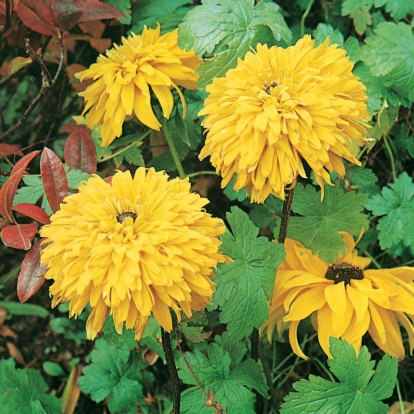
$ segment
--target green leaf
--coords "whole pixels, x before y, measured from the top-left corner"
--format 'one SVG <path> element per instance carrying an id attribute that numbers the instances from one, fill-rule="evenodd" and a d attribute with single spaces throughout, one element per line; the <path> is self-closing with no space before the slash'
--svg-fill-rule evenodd
<path id="1" fill-rule="evenodd" d="M 33 369 L 16 369 L 13 364 L 8 361 L 0 361 L 0 406 L 3 413 L 24 414 L 60 414 L 62 409 L 57 397 L 53 395 L 48 395 L 44 393 L 48 390 L 48 386 L 39 372 Z"/>
<path id="2" fill-rule="evenodd" d="M 205 406 L 207 395 L 214 396 L 215 401 L 219 403 L 227 414 L 254 413 L 254 394 L 247 387 L 255 389 L 265 396 L 267 392 L 267 387 L 259 364 L 251 359 L 242 362 L 234 369 L 230 370 L 231 362 L 230 353 L 215 343 L 208 345 L 206 354 L 197 349 L 192 353 L 186 352 L 185 357 L 193 372 L 194 376 L 190 373 L 183 357 L 177 361 L 178 373 L 182 381 L 188 384 L 198 386 L 187 390 L 182 395 L 182 402 L 181 413 L 213 413 L 213 411 Z M 202 387 L 201 391 L 198 385 Z"/>
<path id="3" fill-rule="evenodd" d="M 346 176 L 352 189 L 355 189 L 361 192 L 372 195 L 378 193 L 379 193 L 379 188 L 377 183 L 378 179 L 374 172 L 368 168 L 362 168 L 357 166 L 353 166 L 348 169 Z"/>
<path id="4" fill-rule="evenodd" d="M 132 350 L 137 346 L 137 342 L 135 338 L 135 329 L 124 329 L 123 334 L 118 334 L 115 328 L 112 316 L 109 316 L 105 322 L 103 329 L 104 335 L 103 337 L 110 346 L 115 347 L 122 349 Z"/>
<path id="5" fill-rule="evenodd" d="M 85 326 L 84 313 L 79 318 L 75 319 L 70 319 L 63 317 L 54 318 L 50 320 L 49 324 L 53 331 L 59 334 L 62 334 L 64 338 L 68 340 L 73 340 L 78 346 L 82 343 L 87 341 L 86 331 Z"/>
<path id="6" fill-rule="evenodd" d="M 142 32 L 144 26 L 155 28 L 160 24 L 162 33 L 174 30 L 181 23 L 184 16 L 190 9 L 190 7 L 183 7 L 183 6 L 194 3 L 192 0 L 141 0 L 132 4 L 132 24 L 131 31 L 138 34 Z"/>
<path id="7" fill-rule="evenodd" d="M 142 378 L 140 373 L 140 369 L 130 350 L 126 349 L 121 349 L 110 346 L 104 339 L 99 339 L 95 342 L 96 348 L 91 354 L 92 364 L 87 366 L 83 369 L 83 374 L 78 381 L 78 385 L 82 392 L 90 394 L 93 401 L 100 402 L 107 398 L 109 402 L 108 405 L 111 412 L 123 413 L 127 412 L 137 404 L 137 402 L 143 398 L 143 389 L 140 382 Z"/>
<path id="8" fill-rule="evenodd" d="M 292 34 L 279 10 L 279 6 L 273 3 L 261 2 L 255 6 L 254 0 L 204 0 L 201 5 L 193 8 L 185 17 L 179 29 L 179 45 L 187 50 L 193 47 L 198 55 L 205 55 L 213 58 L 201 65 L 197 71 L 200 76 L 197 86 L 201 89 L 211 82 L 214 77 L 224 76 L 229 69 L 236 66 L 238 58 L 243 58 L 246 53 L 259 42 L 271 45 L 282 41 L 286 44 L 291 44 Z"/>
<path id="9" fill-rule="evenodd" d="M 15 196 L 13 202 L 13 206 L 21 203 L 25 203 L 36 204 L 39 199 L 45 194 L 44 191 L 42 180 L 40 176 L 32 175 L 25 175 L 22 179 L 25 185 L 19 188 Z"/>
<path id="10" fill-rule="evenodd" d="M 38 305 L 25 303 L 15 302 L 4 301 L 0 301 L 0 307 L 6 308 L 10 314 L 14 315 L 23 316 L 34 316 L 45 317 L 49 316 L 48 310 Z"/>
<path id="11" fill-rule="evenodd" d="M 377 228 L 379 232 L 379 240 L 381 249 L 394 248 L 395 255 L 398 255 L 404 247 L 410 247 L 414 253 L 414 217 L 412 213 L 414 210 L 414 184 L 410 176 L 404 171 L 394 182 L 382 188 L 381 194 L 371 196 L 365 206 L 369 210 L 376 216 L 385 216 L 378 220 Z"/>
<path id="12" fill-rule="evenodd" d="M 355 30 L 357 34 L 362 35 L 367 31 L 368 26 L 372 26 L 372 17 L 370 13 L 360 8 L 358 8 L 352 15 L 353 23 L 354 21 Z"/>
<path id="13" fill-rule="evenodd" d="M 247 191 L 244 189 L 237 191 L 234 188 L 234 181 L 235 181 L 234 177 L 233 177 L 224 189 L 223 192 L 229 199 L 233 201 L 236 200 L 240 202 L 244 201 L 248 196 L 247 195 Z"/>
<path id="14" fill-rule="evenodd" d="M 372 114 L 377 113 L 382 108 L 383 104 L 383 99 L 389 97 L 389 92 L 382 82 L 381 78 L 374 76 L 370 73 L 370 68 L 366 65 L 360 62 L 353 71 L 354 75 L 360 77 L 361 82 L 366 86 L 367 90 L 368 100 L 367 104 L 369 113 Z"/>
<path id="15" fill-rule="evenodd" d="M 284 246 L 280 244 L 274 244 L 264 237 L 257 237 L 259 229 L 252 223 L 247 214 L 237 207 L 233 207 L 227 217 L 232 233 L 228 230 L 222 237 L 222 252 L 232 258 L 233 262 L 219 265 L 215 281 L 217 288 L 213 300 L 214 305 L 221 307 L 220 322 L 226 323 L 229 334 L 239 339 L 250 334 L 254 328 L 259 328 L 268 316 L 268 301 L 272 295 L 276 268 L 284 259 Z"/>
<path id="16" fill-rule="evenodd" d="M 350 414 L 368 413 L 387 414 L 388 406 L 380 401 L 391 396 L 395 385 L 398 369 L 398 362 L 396 357 L 391 358 L 387 353 L 378 364 L 376 371 L 373 370 L 375 363 L 370 360 L 370 354 L 366 346 L 362 347 L 358 357 L 356 357 L 355 350 L 348 342 L 335 338 L 330 338 L 331 350 L 333 359 L 327 361 L 332 373 L 338 378 L 340 382 L 332 382 L 317 376 L 310 375 L 308 380 L 303 379 L 293 384 L 294 391 L 286 397 L 281 409 L 281 414 L 295 414 L 318 413 L 325 414 L 338 412 Z"/>
<path id="17" fill-rule="evenodd" d="M 346 244 L 339 232 L 345 231 L 357 237 L 363 227 L 368 228 L 369 223 L 366 215 L 361 212 L 369 196 L 363 193 L 347 192 L 338 187 L 326 187 L 323 203 L 320 199 L 320 192 L 316 192 L 315 188 L 309 185 L 304 187 L 300 184 L 295 187 L 295 193 L 293 198 L 292 211 L 301 215 L 302 217 L 291 217 L 289 222 L 288 237 L 297 240 L 314 253 L 319 255 L 321 259 L 333 263 L 340 254 L 344 254 L 346 250 Z"/>
<path id="18" fill-rule="evenodd" d="M 68 181 L 68 185 L 69 189 L 77 190 L 80 183 L 84 181 L 87 181 L 91 176 L 91 175 L 87 173 L 80 170 L 70 170 L 66 172 L 66 176 Z"/>
<path id="19" fill-rule="evenodd" d="M 414 99 L 414 39 L 411 27 L 403 22 L 396 23 L 388 22 L 378 24 L 373 34 L 367 37 L 365 41 L 366 43 L 361 50 L 361 59 L 366 65 L 370 67 L 370 73 L 374 76 L 380 77 L 385 87 L 389 88 L 400 97 L 403 105 L 408 106 Z"/>
<path id="20" fill-rule="evenodd" d="M 385 5 L 386 12 L 390 14 L 395 20 L 399 20 L 410 14 L 414 13 L 414 0 L 375 0 L 375 6 L 378 7 Z"/>
<path id="21" fill-rule="evenodd" d="M 374 4 L 374 0 L 345 0 L 342 4 L 341 12 L 344 17 L 353 13 L 358 9 L 361 9 L 365 11 L 369 11 L 373 5 Z"/>
<path id="22" fill-rule="evenodd" d="M 101 0 L 105 3 L 110 5 L 118 10 L 122 13 L 123 13 L 125 17 L 124 18 L 120 18 L 119 21 L 123 24 L 127 24 L 128 26 L 131 22 L 131 1 L 129 0 Z"/>
<path id="23" fill-rule="evenodd" d="M 47 361 L 43 363 L 43 368 L 46 373 L 51 376 L 66 376 L 66 374 L 64 370 L 62 369 L 60 365 L 54 362 Z"/>
<path id="24" fill-rule="evenodd" d="M 316 29 L 312 33 L 315 40 L 315 46 L 316 46 L 324 42 L 327 37 L 329 37 L 329 44 L 338 44 L 342 49 L 344 46 L 344 37 L 342 33 L 338 29 L 334 29 L 330 24 L 319 23 Z"/>
<path id="25" fill-rule="evenodd" d="M 276 197 L 272 195 L 270 195 L 263 204 L 255 203 L 252 208 L 250 213 L 250 217 L 252 220 L 259 228 L 264 229 L 268 228 L 274 232 L 280 224 L 280 216 L 282 211 L 283 205 L 283 201 Z"/>

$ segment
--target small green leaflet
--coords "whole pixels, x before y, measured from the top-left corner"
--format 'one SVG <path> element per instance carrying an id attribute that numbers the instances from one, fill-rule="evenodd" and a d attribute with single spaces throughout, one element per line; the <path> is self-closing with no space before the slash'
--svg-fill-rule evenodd
<path id="1" fill-rule="evenodd" d="M 44 394 L 48 389 L 46 382 L 38 371 L 33 369 L 15 369 L 14 363 L 11 359 L 0 361 L 0 405 L 2 412 L 6 413 L 21 414 L 61 414 L 62 408 L 57 397 L 53 395 Z"/>
<path id="2" fill-rule="evenodd" d="M 376 370 L 373 370 L 375 362 L 370 360 L 370 354 L 367 347 L 363 346 L 357 358 L 354 349 L 347 341 L 330 337 L 330 348 L 333 359 L 328 360 L 328 364 L 332 373 L 338 378 L 340 382 L 332 382 L 317 376 L 310 375 L 308 380 L 303 379 L 293 384 L 295 391 L 289 394 L 281 408 L 281 414 L 302 414 L 313 413 L 324 414 L 337 413 L 358 414 L 362 413 L 387 414 L 388 406 L 380 401 L 391 396 L 395 385 L 398 369 L 398 359 L 387 354 L 378 362 Z"/>
<path id="3" fill-rule="evenodd" d="M 315 40 L 315 46 L 316 46 L 324 42 L 327 37 L 329 37 L 329 42 L 332 46 L 332 44 L 338 44 L 342 49 L 344 46 L 344 37 L 342 33 L 338 29 L 334 29 L 330 24 L 319 23 L 316 29 L 312 33 Z"/>
<path id="4" fill-rule="evenodd" d="M 295 188 L 293 200 L 292 211 L 301 215 L 303 217 L 290 217 L 287 236 L 300 242 L 314 253 L 319 255 L 321 259 L 333 263 L 340 254 L 344 254 L 346 250 L 346 244 L 339 232 L 344 230 L 354 236 L 358 236 L 363 228 L 368 228 L 369 223 L 366 215 L 361 212 L 369 196 L 363 193 L 347 192 L 338 187 L 325 187 L 325 196 L 322 203 L 320 199 L 320 192 L 316 192 L 315 188 L 309 185 L 304 187 L 299 183 Z"/>
<path id="5" fill-rule="evenodd" d="M 279 10 L 279 6 L 274 3 L 262 2 L 256 5 L 254 0 L 204 0 L 200 6 L 196 6 L 185 16 L 184 21 L 179 28 L 179 46 L 188 50 L 194 47 L 196 54 L 213 58 L 201 65 L 197 71 L 200 76 L 197 85 L 201 90 L 216 77 L 224 76 L 229 69 L 235 67 L 238 59 L 243 57 L 250 49 L 260 43 L 274 44 L 282 41 L 289 45 L 292 39 L 292 34 Z"/>
<path id="6" fill-rule="evenodd" d="M 402 22 L 397 23 L 385 22 L 378 25 L 374 31 L 374 33 L 366 38 L 366 44 L 362 47 L 360 56 L 363 62 L 370 67 L 370 73 L 374 76 L 380 77 L 385 87 L 389 88 L 398 95 L 405 106 L 409 106 L 414 99 L 414 39 L 411 26 Z"/>
<path id="7" fill-rule="evenodd" d="M 108 405 L 111 412 L 122 413 L 128 412 L 131 408 L 135 407 L 138 401 L 143 399 L 142 377 L 140 368 L 130 349 L 113 347 L 103 339 L 99 339 L 95 342 L 96 348 L 91 354 L 92 363 L 83 369 L 83 376 L 79 377 L 78 384 L 83 393 L 91 394 L 91 399 L 96 402 L 101 402 L 108 397 Z"/>
<path id="8" fill-rule="evenodd" d="M 182 356 L 177 362 L 179 376 L 184 383 L 195 386 L 182 393 L 181 413 L 194 414 L 192 413 L 209 414 L 214 413 L 214 407 L 210 408 L 205 405 L 208 397 L 214 395 L 214 400 L 224 409 L 227 414 L 254 413 L 254 406 L 255 396 L 248 388 L 255 389 L 265 397 L 267 393 L 267 386 L 260 365 L 252 359 L 248 359 L 231 368 L 232 360 L 229 352 L 216 343 L 208 344 L 205 353 L 197 349 L 192 353 L 186 352 L 185 357 L 192 370 L 197 382 L 188 368 Z"/>
<path id="9" fill-rule="evenodd" d="M 414 208 L 414 184 L 410 176 L 404 171 L 394 182 L 382 188 L 381 194 L 371 196 L 365 206 L 369 210 L 376 216 L 384 216 L 379 219 L 377 227 L 379 234 L 378 238 L 382 249 L 393 248 L 393 253 L 396 257 L 401 253 L 404 247 L 410 247 L 412 252 L 414 252 L 414 218 L 413 214 Z"/>
<path id="10" fill-rule="evenodd" d="M 351 166 L 347 171 L 346 176 L 352 189 L 356 189 L 361 192 L 372 195 L 373 194 L 379 193 L 379 188 L 377 183 L 378 179 L 374 172 L 368 168 L 363 168 L 356 166 Z"/>
<path id="11" fill-rule="evenodd" d="M 259 230 L 252 222 L 246 213 L 236 207 L 231 207 L 231 213 L 227 213 L 227 219 L 231 227 L 231 232 L 227 231 L 222 237 L 222 251 L 231 258 L 233 262 L 219 265 L 215 282 L 217 287 L 213 300 L 214 306 L 221 307 L 220 322 L 227 324 L 227 331 L 237 339 L 241 339 L 251 333 L 254 328 L 259 328 L 267 317 L 269 313 L 268 302 L 272 296 L 276 269 L 284 259 L 285 255 L 284 246 L 280 244 L 274 244 L 264 237 L 257 237 Z"/>

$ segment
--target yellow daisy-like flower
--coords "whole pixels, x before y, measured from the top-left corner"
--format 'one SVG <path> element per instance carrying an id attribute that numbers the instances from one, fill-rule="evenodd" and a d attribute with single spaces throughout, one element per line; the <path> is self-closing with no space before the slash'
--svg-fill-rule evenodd
<path id="1" fill-rule="evenodd" d="M 160 36 L 160 26 L 155 29 L 144 28 L 142 35 L 133 34 L 123 39 L 121 46 L 116 45 L 104 55 L 100 55 L 95 63 L 88 69 L 78 73 L 77 77 L 82 81 L 86 79 L 92 79 L 96 81 L 79 94 L 87 101 L 83 114 L 90 110 L 86 116 L 88 128 L 102 123 L 102 146 L 107 146 L 116 138 L 122 135 L 122 126 L 126 117 L 134 112 L 137 118 L 145 125 L 158 131 L 161 126 L 153 111 L 151 104 L 151 89 L 160 103 L 165 118 L 169 117 L 173 108 L 173 98 L 170 87 L 176 88 L 185 109 L 185 99 L 177 85 L 182 86 L 188 89 L 196 89 L 196 81 L 198 77 L 194 70 L 201 64 L 201 59 L 195 55 L 194 51 L 187 51 L 180 49 L 177 42 L 178 36 L 178 29 Z"/>
<path id="2" fill-rule="evenodd" d="M 342 235 L 347 245 L 347 252 L 332 265 L 327 264 L 300 243 L 291 239 L 285 239 L 286 259 L 278 268 L 269 319 L 261 329 L 261 333 L 267 328 L 267 335 L 270 342 L 275 327 L 280 334 L 289 326 L 289 340 L 295 354 L 302 358 L 307 358 L 301 349 L 297 339 L 297 330 L 300 322 L 310 316 L 318 334 L 319 343 L 326 354 L 331 357 L 329 350 L 329 336 L 345 339 L 359 352 L 363 336 L 367 331 L 379 348 L 393 356 L 403 358 L 405 353 L 400 329 L 400 325 L 408 332 L 410 354 L 414 347 L 414 268 L 406 267 L 387 269 L 363 269 L 370 264 L 370 258 L 359 257 L 355 248 L 355 242 L 350 234 L 343 232 Z"/>
<path id="3" fill-rule="evenodd" d="M 367 97 L 364 86 L 352 72 L 353 65 L 344 50 L 329 44 L 329 40 L 314 48 L 314 41 L 308 35 L 291 47 L 285 48 L 258 44 L 256 52 L 248 52 L 243 60 L 239 59 L 237 67 L 228 71 L 225 77 L 216 79 L 205 89 L 210 93 L 199 115 L 207 115 L 202 124 L 208 131 L 205 145 L 200 154 L 200 160 L 211 155 L 211 162 L 223 179 L 223 188 L 236 175 L 234 187 L 238 190 L 245 188 L 251 195 L 251 201 L 263 202 L 271 193 L 280 198 L 285 199 L 285 188 L 294 186 L 298 176 L 306 177 L 303 160 L 314 170 L 316 180 L 323 190 L 323 180 L 331 184 L 329 172 L 335 171 L 342 177 L 345 173 L 343 158 L 355 164 L 361 164 L 347 149 L 353 139 L 362 141 L 366 132 L 366 122 L 369 118 L 366 107 Z"/>
<path id="4" fill-rule="evenodd" d="M 151 169 L 139 168 L 133 178 L 129 172 L 118 172 L 113 176 L 111 185 L 96 175 L 79 186 L 79 193 L 68 196 L 59 210 L 51 218 L 51 223 L 41 228 L 41 236 L 45 239 L 40 261 L 48 266 L 45 278 L 55 280 L 49 291 L 53 297 L 52 306 L 68 301 L 70 316 L 78 316 L 89 302 L 91 309 L 86 326 L 88 338 L 93 339 L 101 329 L 108 315 L 112 314 L 117 332 L 122 333 L 124 321 L 128 329 L 135 328 L 136 338 L 140 338 L 151 313 L 166 331 L 172 331 L 171 307 L 179 320 L 181 310 L 190 317 L 193 310 L 203 310 L 213 293 L 212 269 L 225 258 L 219 251 L 220 243 L 218 237 L 226 231 L 222 220 L 214 218 L 202 209 L 209 201 L 190 191 L 190 180 L 173 179 L 169 181 L 166 174 Z"/>

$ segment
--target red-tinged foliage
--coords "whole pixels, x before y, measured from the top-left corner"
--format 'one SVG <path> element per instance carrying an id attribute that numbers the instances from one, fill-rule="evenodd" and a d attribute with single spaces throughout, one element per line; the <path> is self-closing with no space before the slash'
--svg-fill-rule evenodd
<path id="1" fill-rule="evenodd" d="M 68 183 L 62 162 L 59 158 L 53 151 L 46 147 L 45 147 L 42 153 L 40 165 L 40 170 L 44 189 L 46 197 L 53 212 L 59 211 L 60 204 L 68 194 Z"/>
<path id="2" fill-rule="evenodd" d="M 22 151 L 20 149 L 18 145 L 0 143 L 0 158 L 3 158 L 11 155 L 15 155 L 22 156 L 24 155 Z"/>
<path id="3" fill-rule="evenodd" d="M 31 204 L 27 203 L 22 203 L 12 207 L 13 210 L 25 216 L 33 219 L 37 221 L 42 224 L 48 224 L 50 223 L 50 219 L 46 212 L 42 209 L 36 205 Z"/>
<path id="4" fill-rule="evenodd" d="M 37 292 L 44 283 L 45 281 L 44 275 L 47 269 L 45 265 L 40 264 L 41 241 L 37 241 L 29 251 L 27 252 L 22 264 L 20 272 L 18 276 L 17 289 L 18 298 L 21 302 L 25 302 Z"/>
<path id="5" fill-rule="evenodd" d="M 33 30 L 42 34 L 50 36 L 56 35 L 60 31 L 67 31 L 74 27 L 77 23 L 81 22 L 105 19 L 120 18 L 125 17 L 122 13 L 113 7 L 97 0 L 20 0 L 15 7 L 18 14 L 24 24 Z"/>
<path id="6" fill-rule="evenodd" d="M 12 211 L 12 202 L 15 195 L 17 191 L 18 185 L 24 173 L 27 166 L 32 160 L 32 159 L 41 152 L 38 150 L 30 153 L 25 156 L 18 161 L 13 168 L 11 174 L 9 178 L 0 190 L 0 214 L 10 223 L 14 222 Z"/>
<path id="7" fill-rule="evenodd" d="M 88 132 L 83 128 L 79 128 L 71 133 L 67 140 L 64 152 L 64 158 L 67 165 L 72 169 L 80 170 L 87 173 L 92 174 L 97 171 L 97 164 L 96 149 L 92 138 Z"/>
<path id="8" fill-rule="evenodd" d="M 9 247 L 21 250 L 28 250 L 32 247 L 32 242 L 38 230 L 37 225 L 32 223 L 30 224 L 19 224 L 6 226 L 2 228 L 1 233 L 1 237 L 4 244 Z"/>

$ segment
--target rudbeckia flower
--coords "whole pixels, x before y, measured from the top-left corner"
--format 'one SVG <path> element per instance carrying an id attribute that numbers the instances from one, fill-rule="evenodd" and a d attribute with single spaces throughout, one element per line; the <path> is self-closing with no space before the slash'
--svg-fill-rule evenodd
<path id="1" fill-rule="evenodd" d="M 226 186 L 235 174 L 235 190 L 246 189 L 251 196 L 252 201 L 264 202 L 270 193 L 284 200 L 285 188 L 294 187 L 298 176 L 306 177 L 303 161 L 307 163 L 314 172 L 316 180 L 323 190 L 323 181 L 331 184 L 329 172 L 335 171 L 342 177 L 345 173 L 343 158 L 360 166 L 359 162 L 347 149 L 353 139 L 363 141 L 369 116 L 366 107 L 367 96 L 365 86 L 352 73 L 353 65 L 344 50 L 329 44 L 329 39 L 314 49 L 314 42 L 308 35 L 287 49 L 258 44 L 256 52 L 248 52 L 243 60 L 239 59 L 237 67 L 228 71 L 225 77 L 215 79 L 205 88 L 209 94 L 199 115 L 207 115 L 201 124 L 208 130 L 205 145 L 200 154 L 200 160 L 211 155 L 211 163 L 222 177 L 222 187 Z"/>
<path id="2" fill-rule="evenodd" d="M 160 26 L 155 29 L 144 28 L 142 35 L 133 34 L 127 37 L 123 37 L 121 46 L 116 45 L 106 52 L 106 56 L 100 55 L 97 60 L 90 68 L 78 73 L 77 76 L 81 81 L 92 78 L 95 82 L 79 94 L 87 102 L 83 113 L 89 111 L 86 117 L 88 127 L 92 128 L 95 125 L 102 125 L 102 146 L 107 146 L 116 138 L 122 135 L 122 126 L 125 118 L 133 113 L 145 125 L 158 131 L 161 126 L 153 111 L 151 104 L 151 90 L 159 101 L 165 118 L 170 117 L 173 107 L 172 87 L 178 92 L 185 110 L 185 99 L 177 85 L 182 86 L 188 89 L 196 89 L 196 81 L 198 77 L 195 70 L 201 62 L 200 58 L 195 55 L 194 51 L 187 51 L 180 49 L 177 43 L 178 35 L 178 29 L 160 36 Z"/>
<path id="3" fill-rule="evenodd" d="M 133 178 L 130 172 L 118 172 L 113 176 L 111 185 L 96 175 L 79 186 L 79 192 L 66 197 L 59 210 L 51 218 L 51 223 L 41 228 L 41 235 L 45 239 L 40 261 L 48 266 L 45 278 L 55 280 L 50 289 L 53 306 L 68 301 L 70 317 L 79 315 L 88 304 L 92 307 L 86 325 L 88 339 L 93 339 L 101 329 L 108 315 L 112 314 L 117 333 L 122 333 L 124 325 L 129 329 L 135 328 L 136 339 L 140 338 L 151 313 L 166 331 L 172 331 L 171 309 L 175 312 L 179 321 L 181 309 L 188 317 L 195 310 L 203 310 L 214 292 L 212 269 L 225 258 L 219 251 L 220 243 L 218 237 L 226 231 L 222 220 L 214 218 L 203 210 L 208 200 L 190 192 L 190 181 L 177 178 L 169 181 L 166 174 L 151 169 L 139 168 Z"/>
<path id="4" fill-rule="evenodd" d="M 326 354 L 331 357 L 329 350 L 329 336 L 346 339 L 359 352 L 363 335 L 367 332 L 379 348 L 393 356 L 403 359 L 405 352 L 400 327 L 401 325 L 408 333 L 410 354 L 414 346 L 414 268 L 404 267 L 385 269 L 364 269 L 371 263 L 369 258 L 359 257 L 355 248 L 355 242 L 350 234 L 343 232 L 342 235 L 347 245 L 346 253 L 330 266 L 297 241 L 288 238 L 285 242 L 286 252 L 286 259 L 278 268 L 269 318 L 260 331 L 267 329 L 267 335 L 270 342 L 275 326 L 279 334 L 289 327 L 289 340 L 295 354 L 302 358 L 307 358 L 301 349 L 297 337 L 297 330 L 300 322 L 310 316 L 317 332 L 320 345 Z"/>

